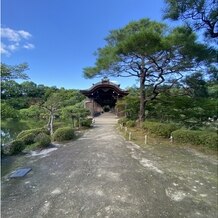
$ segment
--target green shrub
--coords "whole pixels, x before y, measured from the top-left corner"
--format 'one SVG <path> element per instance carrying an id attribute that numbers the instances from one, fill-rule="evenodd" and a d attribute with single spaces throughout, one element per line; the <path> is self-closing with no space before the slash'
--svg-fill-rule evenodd
<path id="1" fill-rule="evenodd" d="M 32 134 L 36 135 L 42 132 L 48 134 L 49 134 L 48 130 L 47 130 L 44 128 L 35 128 L 37 129 L 33 129 L 25 130 L 19 133 L 16 138 L 19 139 L 20 139 L 27 135 Z"/>
<path id="2" fill-rule="evenodd" d="M 50 145 L 51 141 L 50 137 L 46 134 L 44 133 L 39 133 L 34 139 L 35 144 L 36 142 L 36 146 L 37 148 L 41 148 L 48 147 Z"/>
<path id="3" fill-rule="evenodd" d="M 23 151 L 25 147 L 24 143 L 22 143 L 24 142 L 20 140 L 16 140 L 10 143 L 11 144 L 6 145 L 3 147 L 4 153 L 5 154 L 12 155 L 17 154 Z"/>
<path id="4" fill-rule="evenodd" d="M 136 122 L 132 120 L 128 120 L 126 123 L 126 126 L 129 127 L 135 127 L 136 126 Z"/>
<path id="5" fill-rule="evenodd" d="M 119 119 L 118 122 L 119 124 L 123 124 L 125 126 L 128 120 L 128 118 L 124 117 L 123 117 Z"/>
<path id="6" fill-rule="evenodd" d="M 145 121 L 143 125 L 143 128 L 146 130 L 150 133 L 154 134 L 158 136 L 163 136 L 161 137 L 169 138 L 171 134 L 171 133 L 179 128 L 177 125 L 168 123 L 151 122 Z"/>
<path id="7" fill-rule="evenodd" d="M 59 128 L 61 128 L 65 126 L 66 124 L 63 122 L 54 122 L 53 127 L 54 132 L 55 131 Z"/>
<path id="8" fill-rule="evenodd" d="M 75 134 L 73 129 L 69 127 L 62 127 L 64 128 L 60 128 L 55 131 L 53 136 L 53 140 L 55 141 L 59 141 L 59 142 L 73 139 L 74 137 L 75 139 Z"/>
<path id="9" fill-rule="evenodd" d="M 218 142 L 217 133 L 213 132 L 202 131 L 190 130 L 184 129 L 180 129 L 173 132 L 172 135 L 175 142 L 184 143 L 188 143 L 194 145 L 202 145 L 211 148 L 215 148 L 216 150 L 218 146 Z"/>
<path id="10" fill-rule="evenodd" d="M 91 127 L 92 123 L 92 118 L 87 118 L 82 120 L 81 121 L 81 126 L 87 127 Z"/>
<path id="11" fill-rule="evenodd" d="M 17 141 L 18 140 L 22 141 L 25 145 L 29 145 L 33 143 L 34 143 L 34 138 L 35 138 L 37 134 L 32 133 L 28 132 L 30 133 L 22 134 L 24 136 L 20 137 L 21 136 L 17 137 Z"/>
<path id="12" fill-rule="evenodd" d="M 19 153 L 20 152 L 26 148 L 29 150 L 37 148 L 41 148 L 46 147 L 50 144 L 51 140 L 49 135 L 47 133 L 49 132 L 44 128 L 39 128 L 35 129 L 25 130 L 18 134 L 18 135 L 14 143 L 21 143 L 23 147 L 22 146 L 22 150 L 18 148 L 15 152 L 8 152 L 11 154 Z"/>

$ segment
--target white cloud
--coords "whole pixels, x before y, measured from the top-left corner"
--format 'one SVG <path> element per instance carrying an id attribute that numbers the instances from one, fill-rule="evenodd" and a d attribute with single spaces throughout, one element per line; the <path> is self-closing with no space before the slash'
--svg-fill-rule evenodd
<path id="1" fill-rule="evenodd" d="M 7 49 L 4 43 L 1 42 L 1 45 L 0 50 L 1 54 L 3 54 L 7 56 L 10 54 L 7 50 Z"/>
<path id="2" fill-rule="evenodd" d="M 17 41 L 16 43 L 8 45 L 7 48 L 8 50 L 12 52 L 18 49 L 19 48 L 19 44 Z"/>
<path id="3" fill-rule="evenodd" d="M 34 44 L 28 43 L 24 45 L 23 48 L 30 49 L 34 49 L 36 47 L 33 45 Z"/>
<path id="4" fill-rule="evenodd" d="M 27 39 L 31 37 L 32 35 L 28 32 L 21 30 L 17 32 L 21 35 L 19 36 L 21 36 L 25 39 Z"/>
<path id="5" fill-rule="evenodd" d="M 12 55 L 10 54 L 21 48 L 29 49 L 33 49 L 35 46 L 31 43 L 27 42 L 31 37 L 32 36 L 29 32 L 22 30 L 14 30 L 10 28 L 2 28 L 1 26 L 1 54 L 8 56 Z"/>

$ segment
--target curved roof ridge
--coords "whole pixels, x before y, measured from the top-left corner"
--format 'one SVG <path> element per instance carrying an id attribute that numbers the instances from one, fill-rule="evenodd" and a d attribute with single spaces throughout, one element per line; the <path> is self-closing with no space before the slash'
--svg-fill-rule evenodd
<path id="1" fill-rule="evenodd" d="M 116 84 L 112 82 L 106 77 L 104 77 L 101 81 L 94 84 L 90 88 L 85 90 L 81 90 L 81 91 L 83 94 L 91 92 L 97 89 L 98 88 L 108 86 L 108 87 L 116 89 L 117 91 L 123 93 L 123 94 L 127 94 L 129 92 L 120 88 L 120 85 Z"/>

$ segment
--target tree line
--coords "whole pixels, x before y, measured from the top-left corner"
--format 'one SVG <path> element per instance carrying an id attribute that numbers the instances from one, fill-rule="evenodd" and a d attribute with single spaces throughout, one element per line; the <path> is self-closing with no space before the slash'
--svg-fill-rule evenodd
<path id="1" fill-rule="evenodd" d="M 16 79 L 23 79 L 27 80 L 28 77 L 25 71 L 29 69 L 27 64 L 21 64 L 13 66 L 1 63 L 1 116 L 2 120 L 9 119 L 25 120 L 32 119 L 37 121 L 43 120 L 47 120 L 47 128 L 50 132 L 51 136 L 54 131 L 54 120 L 65 121 L 72 122 L 74 126 L 79 124 L 89 113 L 84 107 L 84 103 L 83 102 L 85 98 L 80 92 L 79 90 L 70 89 L 58 88 L 54 86 L 50 87 L 43 85 L 38 85 L 31 81 L 25 81 L 21 83 L 16 82 Z"/>
<path id="2" fill-rule="evenodd" d="M 171 28 L 162 22 L 157 22 L 146 18 L 136 21 L 131 22 L 122 28 L 110 31 L 105 40 L 107 44 L 103 47 L 96 50 L 96 61 L 94 66 L 84 68 L 84 73 L 85 77 L 90 78 L 101 75 L 105 76 L 138 78 L 139 86 L 138 90 L 139 94 L 138 112 L 137 119 L 141 124 L 145 121 L 147 108 L 158 98 L 172 92 L 177 88 L 179 83 L 186 78 L 186 85 L 192 86 L 195 97 L 204 93 L 197 93 L 206 91 L 201 88 L 198 90 L 195 86 L 200 87 L 203 80 L 197 77 L 208 78 L 218 74 L 217 65 L 217 47 L 213 45 L 218 40 L 217 29 L 217 22 L 218 18 L 217 1 L 211 0 L 194 1 L 192 0 L 179 1 L 165 0 L 166 6 L 164 12 L 164 18 L 174 20 L 183 20 L 183 25 Z M 201 41 L 197 38 L 203 30 L 205 41 Z"/>

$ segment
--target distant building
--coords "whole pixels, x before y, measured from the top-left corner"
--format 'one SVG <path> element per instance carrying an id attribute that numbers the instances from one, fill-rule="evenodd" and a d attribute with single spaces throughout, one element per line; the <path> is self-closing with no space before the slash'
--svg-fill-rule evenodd
<path id="1" fill-rule="evenodd" d="M 110 111 L 115 113 L 118 115 L 119 111 L 115 111 L 115 107 L 117 100 L 122 98 L 127 95 L 128 95 L 128 91 L 120 89 L 120 85 L 110 82 L 108 78 L 104 77 L 101 81 L 95 84 L 90 88 L 85 90 L 81 90 L 79 91 L 87 97 L 87 98 L 85 102 L 85 108 L 89 109 L 91 114 L 93 117 L 102 113 L 102 112 L 106 112 Z"/>

